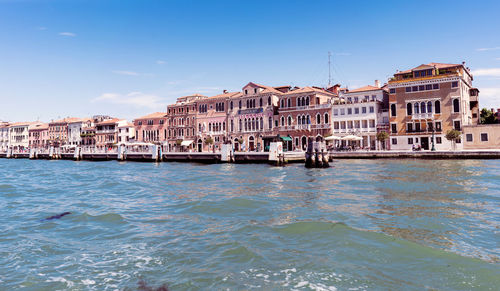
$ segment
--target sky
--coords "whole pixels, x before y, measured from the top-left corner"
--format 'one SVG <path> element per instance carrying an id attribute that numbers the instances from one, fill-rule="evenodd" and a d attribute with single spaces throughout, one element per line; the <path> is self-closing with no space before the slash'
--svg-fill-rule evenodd
<path id="1" fill-rule="evenodd" d="M 428 62 L 455 63 L 465 62 L 474 74 L 473 85 L 480 90 L 480 107 L 500 109 L 500 1 L 235 1 L 162 1 L 90 0 L 84 1 L 0 0 L 0 121 L 48 121 L 69 116 L 82 117 L 105 114 L 130 120 L 152 112 L 163 111 L 179 97 L 197 93 L 209 96 L 219 94 L 224 90 L 238 91 L 249 82 L 275 86 L 326 86 L 328 82 L 328 52 L 331 52 L 331 81 L 352 89 L 373 83 L 377 79 L 384 83 L 398 70 L 406 70 Z"/>

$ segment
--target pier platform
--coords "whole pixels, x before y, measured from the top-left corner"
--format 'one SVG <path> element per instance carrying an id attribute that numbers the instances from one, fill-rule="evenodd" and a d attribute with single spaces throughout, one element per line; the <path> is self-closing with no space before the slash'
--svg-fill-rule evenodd
<path id="1" fill-rule="evenodd" d="M 500 150 L 479 150 L 475 151 L 361 151 L 335 152 L 330 152 L 330 159 L 408 159 L 406 158 L 415 159 L 500 159 Z"/>

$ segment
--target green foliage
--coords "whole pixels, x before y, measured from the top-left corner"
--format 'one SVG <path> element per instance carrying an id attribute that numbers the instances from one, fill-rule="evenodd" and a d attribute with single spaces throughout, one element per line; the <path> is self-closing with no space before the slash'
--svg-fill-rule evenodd
<path id="1" fill-rule="evenodd" d="M 461 132 L 457 130 L 453 129 L 448 131 L 447 130 L 446 136 L 445 134 L 446 139 L 450 141 L 454 141 L 460 137 L 461 136 Z"/>
<path id="2" fill-rule="evenodd" d="M 181 139 L 177 139 L 176 142 L 176 143 L 178 146 L 181 145 L 182 141 Z"/>
<path id="3" fill-rule="evenodd" d="M 383 142 L 389 138 L 389 134 L 385 131 L 382 131 L 377 133 L 376 137 L 378 141 Z"/>
<path id="4" fill-rule="evenodd" d="M 480 113 L 480 123 L 483 124 L 493 124 L 497 122 L 496 115 L 495 117 L 494 112 L 485 108 L 483 108 Z"/>
<path id="5" fill-rule="evenodd" d="M 213 139 L 211 137 L 208 137 L 205 139 L 205 143 L 208 144 L 213 144 Z"/>
<path id="6" fill-rule="evenodd" d="M 244 140 L 241 138 L 238 139 L 239 144 L 242 144 Z"/>

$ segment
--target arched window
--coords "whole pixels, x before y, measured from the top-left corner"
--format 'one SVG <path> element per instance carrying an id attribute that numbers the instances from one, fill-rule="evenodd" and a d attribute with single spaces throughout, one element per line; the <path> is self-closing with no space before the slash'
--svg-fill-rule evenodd
<path id="1" fill-rule="evenodd" d="M 390 109 L 391 107 L 391 116 L 394 116 L 392 117 L 396 116 L 396 104 L 391 104 Z"/>
<path id="2" fill-rule="evenodd" d="M 259 101 L 259 106 L 262 107 L 263 105 L 263 101 L 261 97 Z"/>
<path id="3" fill-rule="evenodd" d="M 227 123 L 223 122 L 223 131 L 227 130 L 226 129 L 226 124 Z"/>
<path id="4" fill-rule="evenodd" d="M 421 102 L 420 107 L 421 105 L 421 113 L 426 113 L 426 106 L 425 102 Z"/>
<path id="5" fill-rule="evenodd" d="M 231 119 L 230 127 L 230 131 L 233 132 L 234 132 L 234 121 L 235 120 Z"/>
<path id="6" fill-rule="evenodd" d="M 248 129 L 247 119 L 245 117 L 244 121 L 245 131 L 249 130 Z"/>
<path id="7" fill-rule="evenodd" d="M 255 125 L 255 120 L 256 119 L 252 118 L 252 130 L 255 130 L 256 124 Z"/>
<path id="8" fill-rule="evenodd" d="M 242 107 L 242 102 L 243 101 L 239 100 L 239 109 L 243 108 Z"/>
<path id="9" fill-rule="evenodd" d="M 427 111 L 428 113 L 432 113 L 432 103 L 433 102 L 429 101 L 427 103 Z"/>
<path id="10" fill-rule="evenodd" d="M 306 122 L 306 117 L 304 114 L 302 117 L 302 125 L 306 125 L 306 124 L 307 120 Z"/>
<path id="11" fill-rule="evenodd" d="M 419 113 L 419 105 L 420 104 L 416 103 L 414 105 L 414 113 L 417 114 Z"/>
<path id="12" fill-rule="evenodd" d="M 249 101 L 251 100 L 247 99 L 246 102 L 246 108 L 250 108 L 249 103 L 250 105 Z"/>
<path id="13" fill-rule="evenodd" d="M 270 129 L 272 129 L 273 125 L 273 121 L 272 117 L 269 117 L 268 124 L 269 122 L 268 127 Z"/>
<path id="14" fill-rule="evenodd" d="M 411 103 L 407 103 L 407 114 L 408 116 L 412 115 L 412 105 Z"/>
<path id="15" fill-rule="evenodd" d="M 281 125 L 284 126 L 285 124 L 285 119 L 283 115 L 281 118 Z"/>
<path id="16" fill-rule="evenodd" d="M 436 114 L 440 114 L 440 102 L 441 101 L 437 100 L 435 102 L 435 112 Z"/>
<path id="17" fill-rule="evenodd" d="M 291 99 L 289 99 L 291 98 L 287 99 L 287 107 L 291 107 Z"/>
<path id="18" fill-rule="evenodd" d="M 268 104 L 270 107 L 271 103 L 271 98 L 269 95 L 268 100 Z"/>
<path id="19" fill-rule="evenodd" d="M 321 122 L 321 115 L 318 113 L 316 116 L 316 124 L 320 124 Z"/>
<path id="20" fill-rule="evenodd" d="M 325 124 L 329 124 L 329 115 L 330 114 L 326 113 L 324 115 L 324 122 Z"/>
<path id="21" fill-rule="evenodd" d="M 453 99 L 453 112 L 460 112 L 459 99 Z"/>
<path id="22" fill-rule="evenodd" d="M 310 115 L 307 115 L 307 124 L 311 124 L 310 117 Z"/>
<path id="23" fill-rule="evenodd" d="M 305 104 L 306 102 L 305 106 L 309 106 L 310 102 L 309 96 L 307 96 L 306 100 Z"/>
<path id="24" fill-rule="evenodd" d="M 290 116 L 288 116 L 288 126 L 291 126 L 292 122 L 292 117 Z"/>
<path id="25" fill-rule="evenodd" d="M 209 123 L 209 131 L 212 131 L 212 123 Z"/>
<path id="26" fill-rule="evenodd" d="M 230 108 L 232 111 L 233 107 L 233 101 L 231 101 L 230 104 Z"/>
<path id="27" fill-rule="evenodd" d="M 239 119 L 239 131 L 242 131 L 242 121 L 243 120 Z"/>
<path id="28" fill-rule="evenodd" d="M 281 102 L 281 107 L 284 108 L 284 103 L 285 105 L 284 100 L 285 99 L 282 99 Z"/>

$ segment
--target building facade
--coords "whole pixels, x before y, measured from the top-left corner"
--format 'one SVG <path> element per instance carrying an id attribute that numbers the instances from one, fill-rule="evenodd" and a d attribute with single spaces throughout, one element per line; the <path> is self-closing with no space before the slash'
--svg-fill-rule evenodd
<path id="1" fill-rule="evenodd" d="M 48 132 L 49 127 L 48 123 L 34 123 L 29 126 L 29 147 L 32 148 L 44 149 L 48 149 L 50 144 L 49 141 L 49 136 Z"/>
<path id="2" fill-rule="evenodd" d="M 137 141 L 142 142 L 155 143 L 162 144 L 167 140 L 168 132 L 168 128 L 167 123 L 168 117 L 166 112 L 157 112 L 150 114 L 134 119 L 133 123 L 135 132 L 134 135 Z"/>
<path id="3" fill-rule="evenodd" d="M 446 133 L 453 128 L 462 132 L 463 126 L 473 125 L 477 124 L 479 116 L 477 89 L 472 87 L 473 78 L 469 68 L 465 67 L 465 63 L 455 64 L 430 63 L 421 65 L 412 69 L 396 73 L 388 82 L 389 96 L 390 142 L 391 149 L 402 150 L 409 150 L 416 146 L 424 150 L 432 149 L 432 144 L 436 150 L 464 149 L 461 137 L 454 142 L 448 141 L 445 137 Z"/>
<path id="4" fill-rule="evenodd" d="M 117 147 L 118 141 L 118 128 L 123 125 L 127 124 L 126 120 L 116 118 L 112 118 L 114 119 L 103 120 L 99 122 L 95 123 L 95 134 L 96 148 L 100 150 L 109 150 Z"/>
<path id="5" fill-rule="evenodd" d="M 167 142 L 164 150 L 173 152 L 190 151 L 196 151 L 197 149 L 194 142 L 197 137 L 196 128 L 197 130 L 197 125 L 196 121 L 198 101 L 208 97 L 198 94 L 178 98 L 176 103 L 171 105 L 167 106 L 168 124 L 168 133 Z"/>
<path id="6" fill-rule="evenodd" d="M 0 122 L 0 152 L 6 152 L 8 148 L 9 142 L 9 123 L 7 122 Z"/>
<path id="7" fill-rule="evenodd" d="M 380 87 L 380 83 L 376 81 L 374 86 L 369 85 L 352 90 L 344 90 L 339 93 L 339 100 L 332 103 L 333 135 L 341 138 L 345 136 L 352 135 L 360 137 L 360 141 L 354 143 L 359 148 L 371 150 L 385 148 L 377 142 L 377 133 L 381 130 L 387 129 L 388 121 L 388 113 L 387 109 L 388 99 L 388 94 L 387 89 Z M 347 141 L 343 141 L 337 144 L 347 146 Z"/>
<path id="8" fill-rule="evenodd" d="M 15 151 L 21 151 L 19 152 L 27 151 L 29 147 L 29 127 L 33 122 L 18 122 L 10 124 L 9 129 L 9 138 L 8 136 L 9 143 L 8 147 L 13 149 Z"/>
<path id="9" fill-rule="evenodd" d="M 235 151 L 264 151 L 268 146 L 271 139 L 275 138 L 276 135 L 273 130 L 274 126 L 274 117 L 277 112 L 279 98 L 283 93 L 275 88 L 250 82 L 242 88 L 242 93 L 231 97 L 228 102 L 228 115 L 227 120 L 229 128 L 228 139 L 232 144 Z"/>

